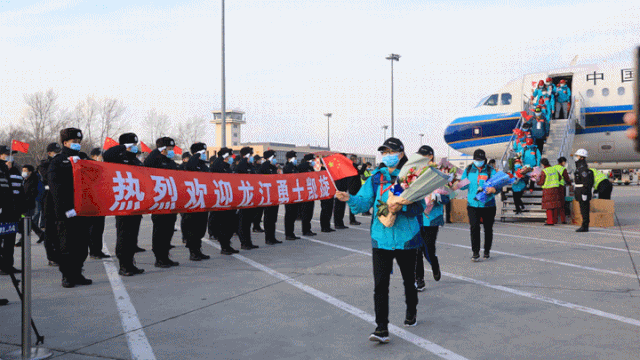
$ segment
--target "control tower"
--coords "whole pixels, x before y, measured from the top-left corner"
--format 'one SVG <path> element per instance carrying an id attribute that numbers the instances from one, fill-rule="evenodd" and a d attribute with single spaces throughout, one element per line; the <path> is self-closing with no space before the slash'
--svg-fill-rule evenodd
<path id="1" fill-rule="evenodd" d="M 225 113 L 226 117 L 225 121 L 226 131 L 226 147 L 239 146 L 241 142 L 241 125 L 247 123 L 244 119 L 244 112 L 239 110 L 230 110 Z M 213 118 L 212 123 L 216 125 L 216 135 L 215 146 L 219 148 L 222 146 L 222 110 L 212 110 Z"/>

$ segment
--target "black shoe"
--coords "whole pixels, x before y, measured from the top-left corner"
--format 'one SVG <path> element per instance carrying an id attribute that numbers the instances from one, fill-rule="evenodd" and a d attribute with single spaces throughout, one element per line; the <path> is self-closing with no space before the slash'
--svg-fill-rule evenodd
<path id="1" fill-rule="evenodd" d="M 405 328 L 406 327 L 413 327 L 417 325 L 417 317 L 415 313 L 411 313 L 408 311 L 407 311 L 404 323 Z"/>
<path id="2" fill-rule="evenodd" d="M 340 230 L 347 229 L 349 228 L 343 225 L 339 225 L 341 226 L 336 225 L 335 228 L 335 229 Z"/>
<path id="3" fill-rule="evenodd" d="M 480 257 L 479 253 L 474 253 L 472 257 L 471 258 L 472 261 L 474 262 L 478 262 L 480 261 Z"/>
<path id="4" fill-rule="evenodd" d="M 128 277 L 144 273 L 144 269 L 142 269 L 138 268 L 133 265 L 126 267 L 125 266 L 121 266 L 119 271 L 119 275 Z"/>
<path id="5" fill-rule="evenodd" d="M 61 283 L 62 287 L 67 288 L 71 288 L 75 287 L 75 283 L 70 280 L 69 278 L 65 277 L 63 277 Z"/>
<path id="6" fill-rule="evenodd" d="M 250 245 L 252 249 L 256 249 L 260 247 L 257 245 L 251 244 L 253 245 Z"/>
<path id="7" fill-rule="evenodd" d="M 37 238 L 39 238 L 37 242 L 36 243 L 36 244 L 40 244 L 44 242 L 44 236 L 45 235 L 41 234 L 37 236 L 39 237 Z"/>
<path id="8" fill-rule="evenodd" d="M 255 228 L 253 228 L 253 232 L 262 233 L 266 232 L 263 230 L 265 229 L 263 229 L 259 227 Z"/>
<path id="9" fill-rule="evenodd" d="M 352 221 L 351 220 L 350 225 L 352 225 L 356 226 L 361 225 L 361 223 L 357 221 Z"/>
<path id="10" fill-rule="evenodd" d="M 283 242 L 276 239 L 274 239 L 270 241 L 274 242 L 272 243 L 278 244 L 282 244 Z"/>
<path id="11" fill-rule="evenodd" d="M 92 280 L 87 278 L 82 275 L 78 275 L 80 276 L 76 277 L 75 281 L 74 281 L 76 285 L 90 285 L 94 282 Z"/>
<path id="12" fill-rule="evenodd" d="M 169 247 L 169 250 L 176 248 L 176 246 L 169 244 L 168 249 Z"/>
<path id="13" fill-rule="evenodd" d="M 315 233 L 311 231 L 309 232 L 303 233 L 304 236 L 315 236 L 318 234 L 316 233 Z"/>
<path id="14" fill-rule="evenodd" d="M 285 239 L 288 240 L 293 240 L 291 241 L 301 239 L 300 237 L 294 235 L 292 236 L 286 236 Z"/>
<path id="15" fill-rule="evenodd" d="M 48 264 L 48 266 L 57 267 L 59 267 L 59 264 L 57 262 L 53 261 L 49 261 Z"/>
<path id="16" fill-rule="evenodd" d="M 330 228 L 328 229 L 321 229 L 321 232 L 326 233 L 333 232 L 337 230 Z"/>
<path id="17" fill-rule="evenodd" d="M 485 251 L 483 257 L 485 259 L 489 259 L 490 257 L 490 253 Z"/>
<path id="18" fill-rule="evenodd" d="M 0 299 L 0 306 L 4 306 L 8 304 L 9 303 L 8 299 Z"/>
<path id="19" fill-rule="evenodd" d="M 232 248 L 227 248 L 225 249 L 221 249 L 220 254 L 225 255 L 233 255 L 235 253 L 239 253 L 239 251 Z"/>
<path id="20" fill-rule="evenodd" d="M 172 263 L 171 265 L 168 261 L 168 259 L 164 259 L 162 260 L 157 260 L 154 265 L 155 267 L 162 268 L 168 268 L 172 267 Z"/>
<path id="21" fill-rule="evenodd" d="M 584 227 L 581 227 L 577 229 L 576 232 L 587 232 L 589 231 L 588 228 Z"/>
<path id="22" fill-rule="evenodd" d="M 433 277 L 435 281 L 439 281 L 441 278 L 441 273 L 438 258 L 437 256 L 434 256 L 431 263 L 432 267 Z"/>
<path id="23" fill-rule="evenodd" d="M 101 253 L 96 254 L 92 254 L 91 253 L 90 258 L 99 260 L 112 257 L 109 255 L 107 255 L 101 252 Z"/>
<path id="24" fill-rule="evenodd" d="M 370 342 L 371 341 L 377 341 L 380 343 L 387 343 L 390 341 L 389 334 L 387 329 L 382 330 L 380 329 L 376 329 L 369 337 Z"/>
<path id="25" fill-rule="evenodd" d="M 136 247 L 134 250 L 135 253 L 144 252 L 146 252 L 146 249 L 140 247 Z"/>
<path id="26" fill-rule="evenodd" d="M 416 289 L 418 292 L 422 292 L 426 289 L 426 285 L 424 279 L 417 279 L 416 282 L 416 286 L 415 284 Z"/>
<path id="27" fill-rule="evenodd" d="M 210 256 L 204 254 L 199 250 L 197 251 L 191 251 L 190 258 L 190 260 L 195 261 L 200 261 L 210 259 Z"/>
<path id="28" fill-rule="evenodd" d="M 18 241 L 15 245 L 15 247 L 22 247 L 23 243 L 23 241 L 22 240 Z"/>
<path id="29" fill-rule="evenodd" d="M 544 225 L 547 226 L 554 226 L 554 224 L 545 223 Z"/>
<path id="30" fill-rule="evenodd" d="M 265 241 L 265 244 L 268 245 L 275 245 L 276 243 L 272 241 Z"/>
<path id="31" fill-rule="evenodd" d="M 10 267 L 10 268 L 1 269 L 4 274 L 1 275 L 7 275 L 11 273 L 15 274 L 20 273 L 21 273 L 21 270 L 14 267 Z"/>
<path id="32" fill-rule="evenodd" d="M 241 245 L 241 249 L 244 250 L 252 250 L 253 248 L 252 246 L 248 245 Z"/>

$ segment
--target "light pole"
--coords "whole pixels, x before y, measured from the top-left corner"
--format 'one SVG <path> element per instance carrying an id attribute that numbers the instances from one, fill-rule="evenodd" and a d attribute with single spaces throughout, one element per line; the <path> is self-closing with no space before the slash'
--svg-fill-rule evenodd
<path id="1" fill-rule="evenodd" d="M 324 116 L 327 116 L 327 147 L 329 151 L 330 149 L 330 119 L 332 115 L 331 113 L 325 113 Z"/>
<path id="2" fill-rule="evenodd" d="M 425 134 L 423 133 L 421 133 L 419 134 L 420 138 L 420 144 L 422 147 L 423 143 L 423 138 Z"/>
<path id="3" fill-rule="evenodd" d="M 394 137 L 394 107 L 393 88 L 394 88 L 393 83 L 393 65 L 394 61 L 399 61 L 400 55 L 398 54 L 393 54 L 393 53 L 389 55 L 386 59 L 391 61 L 391 137 Z"/>
<path id="4" fill-rule="evenodd" d="M 389 126 L 387 125 L 383 125 L 382 127 L 384 135 L 383 142 L 387 139 L 386 134 L 386 132 Z"/>
<path id="5" fill-rule="evenodd" d="M 221 67 L 221 86 L 222 88 L 221 95 L 221 147 L 226 147 L 226 111 L 225 107 L 226 103 L 225 77 L 225 30 L 224 13 L 225 15 L 224 6 L 224 0 L 222 0 L 222 15 L 221 20 L 222 28 L 221 35 L 222 33 L 221 46 L 222 59 L 221 62 L 222 66 Z"/>

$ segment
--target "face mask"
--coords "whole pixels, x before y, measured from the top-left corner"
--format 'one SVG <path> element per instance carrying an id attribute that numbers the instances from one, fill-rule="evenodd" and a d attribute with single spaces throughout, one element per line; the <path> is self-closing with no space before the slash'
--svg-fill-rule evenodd
<path id="1" fill-rule="evenodd" d="M 580 160 L 580 157 L 578 156 L 574 156 L 574 161 L 576 161 L 576 162 Z"/>
<path id="2" fill-rule="evenodd" d="M 316 164 L 315 161 L 310 161 L 310 165 L 311 167 L 315 167 Z"/>
<path id="3" fill-rule="evenodd" d="M 547 94 L 547 91 L 543 91 L 542 94 L 544 96 L 548 95 Z"/>
<path id="4" fill-rule="evenodd" d="M 129 148 L 130 152 L 134 153 L 134 154 L 138 153 L 138 147 L 135 145 L 134 145 Z"/>
<path id="5" fill-rule="evenodd" d="M 232 157 L 230 157 L 227 159 L 227 163 L 229 164 L 233 164 L 234 160 Z"/>
<path id="6" fill-rule="evenodd" d="M 549 84 L 550 86 L 550 82 L 549 82 L 544 83 L 548 86 Z"/>
<path id="7" fill-rule="evenodd" d="M 166 156 L 168 157 L 166 158 L 173 159 L 175 155 L 175 154 L 174 150 L 169 150 Z"/>
<path id="8" fill-rule="evenodd" d="M 382 157 L 382 162 L 388 167 L 392 168 L 396 166 L 399 162 L 399 154 L 390 154 Z"/>
<path id="9" fill-rule="evenodd" d="M 254 158 L 255 157 L 251 156 L 248 158 L 248 162 L 253 163 L 254 162 Z"/>
<path id="10" fill-rule="evenodd" d="M 201 160 L 205 161 L 207 160 L 207 156 L 206 153 L 201 153 L 200 158 Z"/>
<path id="11" fill-rule="evenodd" d="M 81 144 L 77 143 L 71 143 L 69 147 L 71 150 L 80 151 L 81 149 Z"/>
<path id="12" fill-rule="evenodd" d="M 21 176 L 26 179 L 28 177 L 28 173 L 27 172 L 23 172 L 22 171 Z"/>
<path id="13" fill-rule="evenodd" d="M 543 113 L 540 113 L 536 112 L 535 115 L 536 117 L 540 117 L 542 114 Z"/>
<path id="14" fill-rule="evenodd" d="M 567 85 L 565 84 L 561 84 L 561 87 L 565 87 Z"/>
<path id="15" fill-rule="evenodd" d="M 483 160 L 477 160 L 473 161 L 474 165 L 478 168 L 480 168 L 484 166 L 485 161 Z"/>
<path id="16" fill-rule="evenodd" d="M 293 165 L 297 165 L 297 160 L 298 159 L 294 158 L 290 161 Z"/>
<path id="17" fill-rule="evenodd" d="M 277 165 L 277 160 L 278 159 L 274 158 L 270 160 L 271 163 L 275 165 L 276 163 Z"/>

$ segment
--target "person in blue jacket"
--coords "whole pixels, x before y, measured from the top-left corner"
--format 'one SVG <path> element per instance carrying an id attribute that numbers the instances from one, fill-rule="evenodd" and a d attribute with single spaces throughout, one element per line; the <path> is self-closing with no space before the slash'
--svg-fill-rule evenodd
<path id="1" fill-rule="evenodd" d="M 544 145 L 549 134 L 549 124 L 543 115 L 541 108 L 537 107 L 535 110 L 535 117 L 530 120 L 531 124 L 531 135 L 535 138 L 535 142 L 539 149 L 542 154 Z"/>
<path id="2" fill-rule="evenodd" d="M 470 233 L 472 253 L 472 261 L 476 262 L 480 261 L 480 229 L 481 219 L 483 225 L 485 234 L 484 251 L 484 258 L 489 260 L 493 237 L 493 225 L 495 220 L 496 210 L 495 194 L 497 193 L 497 189 L 490 187 L 485 189 L 489 195 L 484 203 L 475 198 L 478 192 L 482 191 L 485 183 L 491 176 L 495 175 L 496 171 L 487 165 L 487 158 L 484 150 L 480 149 L 475 149 L 473 156 L 473 163 L 466 168 L 460 180 L 469 179 L 470 183 L 462 188 L 462 190 L 468 190 L 467 203 L 468 216 L 470 225 Z"/>
<path id="3" fill-rule="evenodd" d="M 545 84 L 543 80 L 539 80 L 538 84 L 534 91 L 533 92 L 532 96 L 533 96 L 534 103 L 537 103 L 539 98 L 542 94 L 542 92 L 546 89 Z"/>
<path id="4" fill-rule="evenodd" d="M 515 183 L 513 183 L 511 187 L 513 195 L 514 202 L 515 208 L 515 213 L 518 214 L 522 213 L 525 209 L 522 199 L 523 194 L 528 182 L 528 178 L 527 176 L 517 179 Z M 514 169 L 513 174 L 515 175 L 517 171 L 523 168 L 523 165 L 521 159 L 516 159 L 514 162 Z"/>
<path id="5" fill-rule="evenodd" d="M 525 145 L 523 149 L 521 158 L 523 165 L 526 165 L 532 168 L 537 167 L 535 166 L 540 166 L 540 161 L 541 155 L 539 150 L 536 144 L 534 144 L 532 137 L 527 137 Z"/>
<path id="6" fill-rule="evenodd" d="M 424 291 L 426 287 L 424 279 L 424 268 L 423 255 L 431 265 L 433 276 L 435 281 L 439 281 L 441 277 L 439 262 L 436 252 L 436 243 L 439 227 L 444 225 L 444 216 L 443 205 L 449 204 L 449 196 L 441 194 L 433 193 L 430 198 L 434 205 L 429 214 L 423 213 L 419 219 L 421 224 L 420 231 L 423 242 L 422 246 L 418 249 L 417 253 L 415 273 L 416 275 L 416 288 L 418 292 Z M 417 153 L 429 158 L 432 163 L 435 159 L 433 150 L 429 145 L 425 145 L 419 148 Z"/>
<path id="7" fill-rule="evenodd" d="M 569 104 L 571 100 L 571 90 L 567 85 L 565 80 L 561 80 L 558 87 L 556 91 L 557 95 L 557 102 L 555 110 L 555 119 L 566 118 L 568 117 L 569 108 Z"/>
<path id="8" fill-rule="evenodd" d="M 395 257 L 403 278 L 407 308 L 404 326 L 415 326 L 417 322 L 416 318 L 418 300 L 414 275 L 416 259 L 416 251 L 420 246 L 422 242 L 418 217 L 422 215 L 425 208 L 424 199 L 409 205 L 395 205 L 389 208 L 392 213 L 396 213 L 397 217 L 393 226 L 387 227 L 381 223 L 378 217 L 374 215 L 371 224 L 372 255 L 374 278 L 374 299 L 377 329 L 369 336 L 369 341 L 377 341 L 381 343 L 389 342 L 388 324 L 390 275 Z M 389 192 L 395 183 L 401 168 L 407 160 L 404 153 L 404 146 L 399 139 L 390 137 L 377 149 L 382 155 L 382 163 L 367 180 L 356 195 L 351 195 L 347 192 L 337 191 L 336 198 L 340 201 L 346 202 L 353 213 L 363 213 L 376 205 L 379 200 L 386 202 L 389 196 Z"/>

